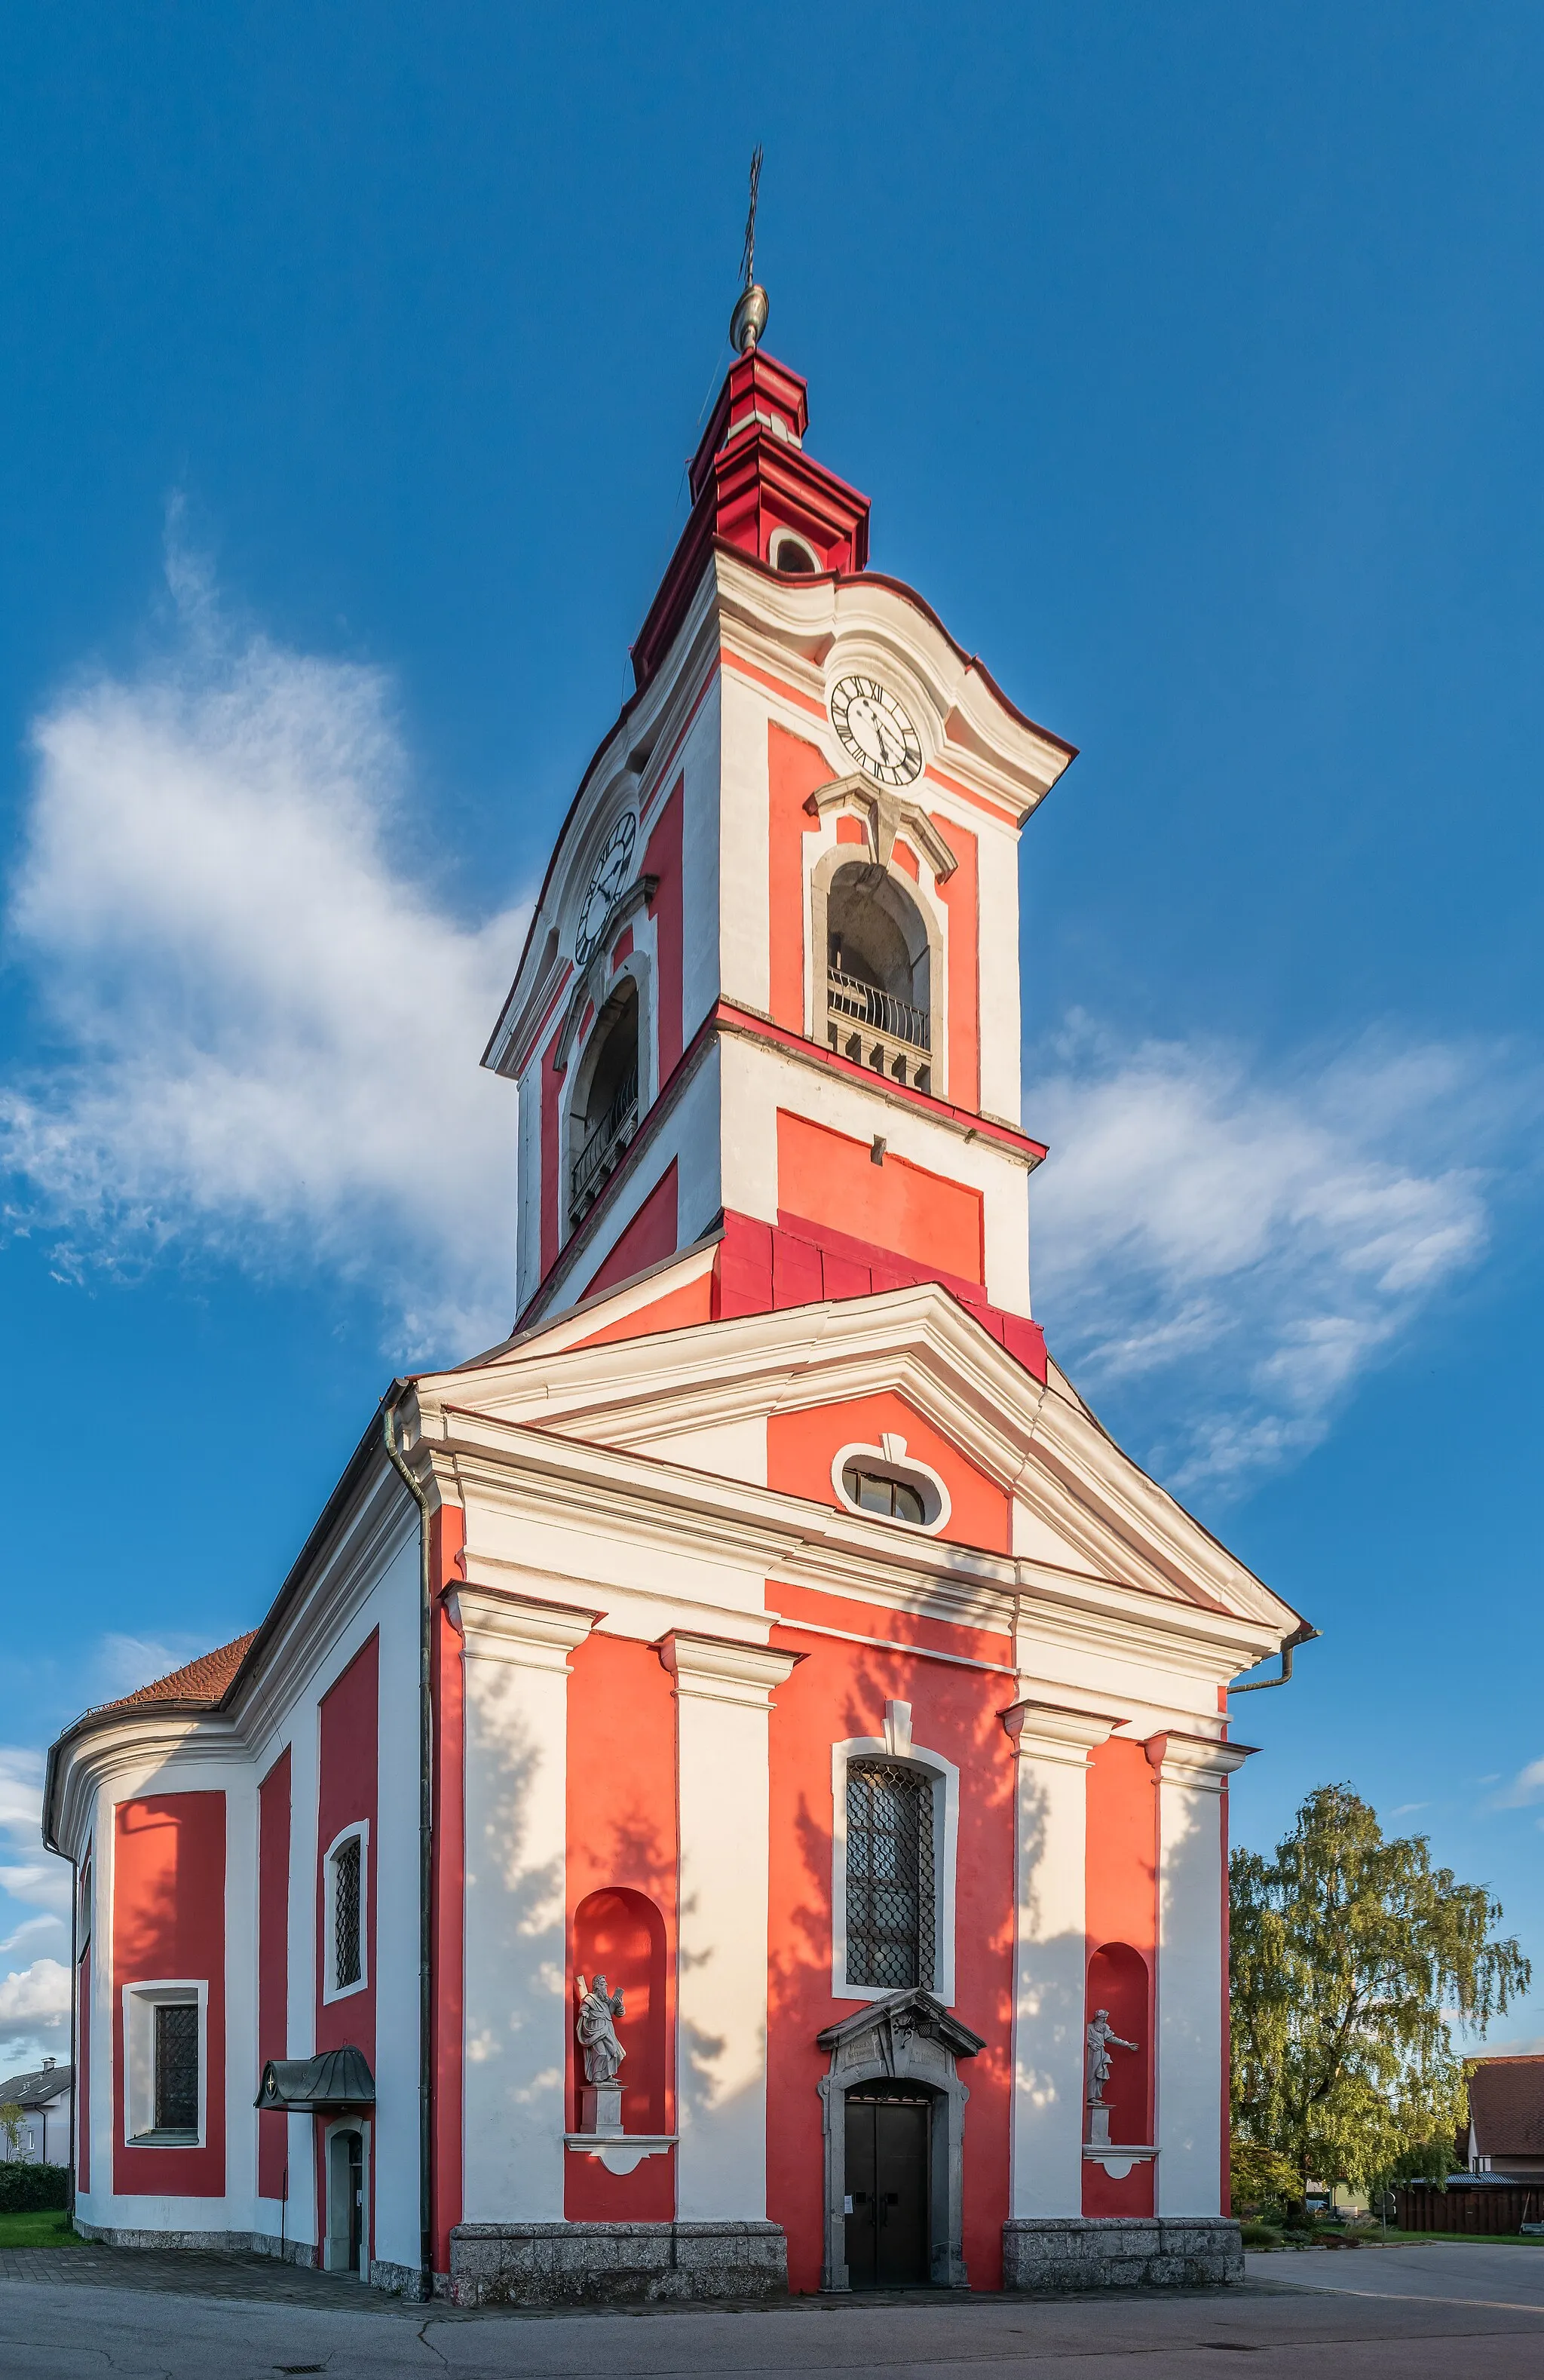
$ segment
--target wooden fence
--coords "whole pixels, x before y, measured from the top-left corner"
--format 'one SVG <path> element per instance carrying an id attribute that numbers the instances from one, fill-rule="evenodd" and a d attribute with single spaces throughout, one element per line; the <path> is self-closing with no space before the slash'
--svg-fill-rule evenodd
<path id="1" fill-rule="evenodd" d="M 1451 2182 L 1445 2192 L 1428 2185 L 1401 2186 L 1396 2192 L 1398 2228 L 1408 2230 L 1481 2236 L 1516 2234 L 1524 2222 L 1544 2222 L 1544 2180 L 1537 2184 Z"/>

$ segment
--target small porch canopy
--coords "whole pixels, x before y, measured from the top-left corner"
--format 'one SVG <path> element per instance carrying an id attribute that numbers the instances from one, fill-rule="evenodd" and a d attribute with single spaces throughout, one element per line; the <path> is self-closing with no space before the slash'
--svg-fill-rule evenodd
<path id="1" fill-rule="evenodd" d="M 255 2106 L 259 2109 L 308 2112 L 373 2105 L 376 2096 L 373 2077 L 364 2053 L 351 2045 L 306 2058 L 266 2061 Z"/>

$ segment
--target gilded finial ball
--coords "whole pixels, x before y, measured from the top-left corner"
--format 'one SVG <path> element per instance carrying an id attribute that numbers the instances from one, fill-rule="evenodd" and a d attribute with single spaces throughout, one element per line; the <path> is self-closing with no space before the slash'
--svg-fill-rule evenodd
<path id="1" fill-rule="evenodd" d="M 731 343 L 738 353 L 743 354 L 755 348 L 765 332 L 768 317 L 769 308 L 766 293 L 759 284 L 752 283 L 744 288 L 737 301 L 731 316 L 730 332 Z"/>

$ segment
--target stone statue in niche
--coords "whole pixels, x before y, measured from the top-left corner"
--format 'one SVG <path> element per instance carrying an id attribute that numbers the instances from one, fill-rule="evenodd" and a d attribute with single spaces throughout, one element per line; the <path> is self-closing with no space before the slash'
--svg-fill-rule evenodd
<path id="1" fill-rule="evenodd" d="M 581 1973 L 577 1978 L 579 2002 L 576 2033 L 583 2048 L 586 2081 L 595 2085 L 615 2084 L 620 2064 L 627 2054 L 617 2037 L 614 2021 L 624 2016 L 624 1999 L 621 1988 L 609 1995 L 606 1977 L 598 1973 L 591 1985 Z"/>
<path id="2" fill-rule="evenodd" d="M 1112 2073 L 1111 2046 L 1118 2046 L 1135 2052 L 1140 2046 L 1116 2035 L 1110 2026 L 1107 2009 L 1099 2009 L 1087 2028 L 1087 2103 L 1092 2107 L 1103 2107 L 1104 2087 Z"/>
<path id="3" fill-rule="evenodd" d="M 597 1973 L 589 1985 L 581 1972 L 576 1978 L 579 1997 L 576 2034 L 583 2050 L 586 2081 L 580 2094 L 580 2130 L 583 2133 L 620 2137 L 622 2131 L 621 2099 L 623 2088 L 615 2078 L 626 2053 L 617 2035 L 614 2022 L 624 2015 L 624 2001 L 621 1987 L 610 1994 L 604 1974 Z"/>

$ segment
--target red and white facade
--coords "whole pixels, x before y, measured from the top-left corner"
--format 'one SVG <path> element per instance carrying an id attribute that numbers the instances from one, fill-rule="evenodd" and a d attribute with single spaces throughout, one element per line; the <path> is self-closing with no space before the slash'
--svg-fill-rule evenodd
<path id="1" fill-rule="evenodd" d="M 1229 1681 L 1285 1644 L 1297 1619 L 1116 1447 L 1047 1355 L 1029 1297 L 1029 1177 L 1044 1154 L 1019 1120 L 1019 835 L 1071 751 L 1017 710 L 911 589 L 867 569 L 867 502 L 804 454 L 804 383 L 754 350 L 733 365 L 693 470 L 694 513 L 633 652 L 638 686 L 578 788 L 487 1062 L 520 1089 L 519 1323 L 511 1340 L 461 1368 L 394 1384 L 257 1634 L 65 1733 L 51 1755 L 44 1828 L 78 1868 L 78 2219 L 106 2238 L 252 2242 L 474 2300 L 816 2289 L 896 2277 L 978 2289 L 1233 2273 L 1226 2175 L 1226 1837 Z M 623 1988 L 621 2136 L 582 2131 L 575 1978 Z M 869 1789 L 909 1836 L 897 1940 L 877 1939 Z M 1119 2041 L 1101 2112 L 1087 2106 L 1087 2025 L 1102 2008 Z M 905 2240 L 863 2228 L 892 2200 Z M 270 2059 L 289 2097 L 254 2106 Z"/>

